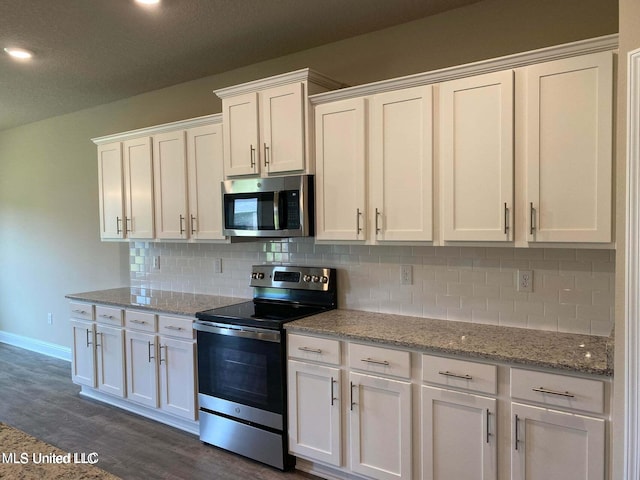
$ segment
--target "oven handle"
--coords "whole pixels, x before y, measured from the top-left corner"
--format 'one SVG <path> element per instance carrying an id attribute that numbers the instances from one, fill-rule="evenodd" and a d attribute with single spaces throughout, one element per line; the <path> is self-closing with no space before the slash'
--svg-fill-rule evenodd
<path id="1" fill-rule="evenodd" d="M 254 329 L 250 327 L 230 325 L 203 323 L 204 322 L 194 322 L 194 329 L 198 331 L 215 334 L 240 337 L 244 338 L 261 340 L 276 343 L 281 343 L 281 333 L 278 331 L 269 331 L 261 329 Z"/>

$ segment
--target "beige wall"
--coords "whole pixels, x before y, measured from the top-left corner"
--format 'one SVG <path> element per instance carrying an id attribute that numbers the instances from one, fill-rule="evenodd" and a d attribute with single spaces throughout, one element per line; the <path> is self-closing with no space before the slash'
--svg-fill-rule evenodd
<path id="1" fill-rule="evenodd" d="M 623 479 L 623 473 L 624 417 L 625 331 L 624 305 L 625 297 L 625 268 L 626 264 L 625 249 L 626 156 L 627 128 L 626 116 L 627 112 L 627 58 L 628 52 L 640 48 L 640 2 L 636 0 L 619 0 L 619 41 L 617 111 L 616 165 L 617 173 L 616 198 L 617 243 L 616 270 L 616 303 L 615 326 L 616 334 L 615 357 L 615 367 L 613 441 L 614 446 L 613 455 L 613 479 Z"/>
<path id="2" fill-rule="evenodd" d="M 422 20 L 257 64 L 83 111 L 0 132 L 0 330 L 66 346 L 70 344 L 65 293 L 125 285 L 128 281 L 128 245 L 100 243 L 98 236 L 97 199 L 97 174 L 94 145 L 88 140 L 93 137 L 220 111 L 220 103 L 210 91 L 216 88 L 308 66 L 349 84 L 359 84 L 617 32 L 617 1 L 608 0 L 487 0 L 476 4 Z M 54 325 L 46 324 L 46 312 L 54 313 Z"/>

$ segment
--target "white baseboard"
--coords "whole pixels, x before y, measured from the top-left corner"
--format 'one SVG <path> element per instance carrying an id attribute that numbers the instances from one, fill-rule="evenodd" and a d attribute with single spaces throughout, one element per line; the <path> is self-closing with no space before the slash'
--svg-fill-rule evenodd
<path id="1" fill-rule="evenodd" d="M 67 361 L 71 361 L 72 357 L 71 349 L 70 348 L 31 338 L 18 335 L 4 331 L 0 331 L 0 343 L 4 343 L 39 353 L 52 357 Z"/>

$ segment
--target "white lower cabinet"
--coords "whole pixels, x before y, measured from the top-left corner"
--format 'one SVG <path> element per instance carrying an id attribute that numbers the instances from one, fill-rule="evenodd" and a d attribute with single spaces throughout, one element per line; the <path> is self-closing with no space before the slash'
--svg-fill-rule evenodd
<path id="1" fill-rule="evenodd" d="M 156 335 L 142 332 L 127 330 L 126 335 L 127 390 L 127 395 L 128 399 L 150 407 L 158 408 L 158 376 L 156 358 Z"/>
<path id="2" fill-rule="evenodd" d="M 78 320 L 72 318 L 70 322 L 72 330 L 72 381 L 77 384 L 84 385 L 91 387 L 96 387 L 95 340 L 95 322 Z"/>
<path id="3" fill-rule="evenodd" d="M 122 311 L 116 308 L 97 306 L 96 311 L 97 322 L 95 336 L 97 387 L 100 391 L 120 397 L 126 397 L 124 346 L 124 333 L 122 329 Z"/>
<path id="4" fill-rule="evenodd" d="M 350 467 L 353 471 L 379 480 L 396 479 L 411 479 L 412 462 L 411 395 L 411 383 L 351 372 L 349 376 L 350 380 Z"/>
<path id="5" fill-rule="evenodd" d="M 160 336 L 159 341 L 160 393 L 160 407 L 163 411 L 192 420 L 197 419 L 195 370 L 196 342 Z"/>
<path id="6" fill-rule="evenodd" d="M 497 480 L 497 443 L 496 399 L 460 392 L 427 386 L 421 387 L 422 440 L 422 480 Z"/>

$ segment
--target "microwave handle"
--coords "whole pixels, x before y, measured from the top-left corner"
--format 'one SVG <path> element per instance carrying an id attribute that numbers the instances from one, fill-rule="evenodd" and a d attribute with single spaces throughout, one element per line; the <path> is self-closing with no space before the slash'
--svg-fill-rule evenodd
<path id="1" fill-rule="evenodd" d="M 280 193 L 279 191 L 275 191 L 274 193 L 273 191 L 273 210 L 274 222 L 274 226 L 277 230 L 281 228 L 280 221 Z"/>

